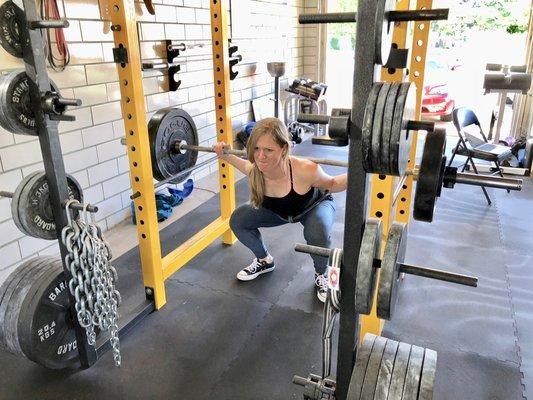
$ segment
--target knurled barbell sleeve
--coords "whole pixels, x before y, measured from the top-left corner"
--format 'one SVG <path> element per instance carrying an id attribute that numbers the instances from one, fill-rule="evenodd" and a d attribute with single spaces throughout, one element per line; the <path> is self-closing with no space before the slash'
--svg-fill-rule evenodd
<path id="1" fill-rule="evenodd" d="M 400 272 L 408 274 L 413 275 L 454 283 L 468 286 L 477 287 L 478 278 L 473 276 L 466 275 L 454 273 L 447 271 L 407 264 L 400 264 Z"/>
<path id="2" fill-rule="evenodd" d="M 347 12 L 343 13 L 332 13 L 310 14 L 300 14 L 298 20 L 300 24 L 328 23 L 351 23 L 356 22 L 357 17 L 357 13 L 353 12 Z"/>

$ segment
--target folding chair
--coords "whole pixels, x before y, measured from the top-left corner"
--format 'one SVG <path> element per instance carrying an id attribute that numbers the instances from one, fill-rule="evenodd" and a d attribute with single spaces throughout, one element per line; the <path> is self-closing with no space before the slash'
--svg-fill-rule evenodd
<path id="1" fill-rule="evenodd" d="M 448 165 L 452 164 L 455 155 L 460 155 L 468 157 L 462 167 L 463 172 L 469 163 L 477 175 L 478 171 L 473 160 L 474 159 L 480 159 L 494 163 L 496 170 L 492 175 L 498 174 L 503 177 L 503 173 L 500 166 L 500 162 L 508 158 L 512 154 L 510 148 L 506 146 L 493 144 L 489 143 L 474 112 L 470 108 L 462 107 L 453 110 L 453 121 L 459 137 L 458 141 L 454 149 Z M 491 200 L 484 186 L 481 187 L 489 205 L 491 205 Z"/>

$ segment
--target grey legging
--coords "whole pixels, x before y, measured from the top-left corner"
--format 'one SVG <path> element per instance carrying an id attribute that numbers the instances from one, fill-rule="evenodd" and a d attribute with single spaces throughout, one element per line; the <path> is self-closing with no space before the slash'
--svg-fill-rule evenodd
<path id="1" fill-rule="evenodd" d="M 265 258 L 268 254 L 268 252 L 258 228 L 279 226 L 292 222 L 300 222 L 304 227 L 303 233 L 307 244 L 329 248 L 331 244 L 331 231 L 335 219 L 336 209 L 335 204 L 332 198 L 328 196 L 313 208 L 299 217 L 297 221 L 291 221 L 284 219 L 277 214 L 267 209 L 261 207 L 257 209 L 250 204 L 245 204 L 237 208 L 233 213 L 230 219 L 230 227 L 240 241 L 242 243 L 251 250 L 258 259 Z M 327 265 L 327 258 L 312 255 L 315 271 L 321 275 L 325 272 Z"/>

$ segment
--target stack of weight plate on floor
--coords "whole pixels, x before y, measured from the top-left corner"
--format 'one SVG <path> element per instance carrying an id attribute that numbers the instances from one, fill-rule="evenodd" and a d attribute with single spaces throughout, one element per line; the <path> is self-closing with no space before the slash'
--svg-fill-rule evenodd
<path id="1" fill-rule="evenodd" d="M 432 350 L 388 339 L 384 337 L 366 334 L 362 344 L 358 347 L 356 361 L 350 383 L 347 400 L 425 400 L 432 399 L 437 359 L 437 353 Z"/>
<path id="2" fill-rule="evenodd" d="M 65 283 L 61 260 L 51 257 L 36 257 L 24 262 L 11 273 L 0 288 L 0 347 L 16 355 L 22 356 L 48 368 L 59 369 L 77 365 L 79 361 L 74 326 L 70 317 L 68 291 L 68 287 Z"/>

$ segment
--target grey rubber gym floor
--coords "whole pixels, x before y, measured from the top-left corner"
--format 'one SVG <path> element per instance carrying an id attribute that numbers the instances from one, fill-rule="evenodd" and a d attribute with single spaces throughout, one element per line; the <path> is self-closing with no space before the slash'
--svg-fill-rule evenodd
<path id="1" fill-rule="evenodd" d="M 291 384 L 293 374 L 320 373 L 322 306 L 315 298 L 312 266 L 309 256 L 293 252 L 294 243 L 303 241 L 301 225 L 293 224 L 262 231 L 277 265 L 276 271 L 252 282 L 240 283 L 234 278 L 237 271 L 250 262 L 251 254 L 240 244 L 225 246 L 217 241 L 166 281 L 167 303 L 164 308 L 148 316 L 121 342 L 123 365 L 120 369 L 114 367 L 111 352 L 107 353 L 89 370 L 50 371 L 7 353 L 0 352 L 0 399 L 295 399 L 302 398 L 302 388 Z M 479 279 L 479 288 L 467 288 L 411 276 L 404 279 L 395 318 L 385 325 L 383 335 L 413 344 L 430 347 L 438 351 L 438 360 L 435 399 L 520 399 L 533 385 L 532 271 L 532 215 L 528 212 L 532 205 L 533 183 L 528 178 L 521 193 L 490 190 L 494 203 L 487 207 L 480 188 L 457 185 L 456 190 L 443 190 L 433 224 L 411 222 L 406 262 L 477 275 Z M 167 253 L 215 218 L 218 212 L 218 201 L 215 197 L 161 232 L 163 253 Z M 113 262 L 126 278 L 118 288 L 140 283 L 138 250 L 134 249 Z M 296 147 L 297 153 L 332 158 L 344 158 L 346 148 L 323 148 L 304 143 Z M 345 195 L 336 196 L 338 209 L 332 245 L 342 247 Z M 247 198 L 246 183 L 239 182 L 238 196 L 240 203 Z"/>

